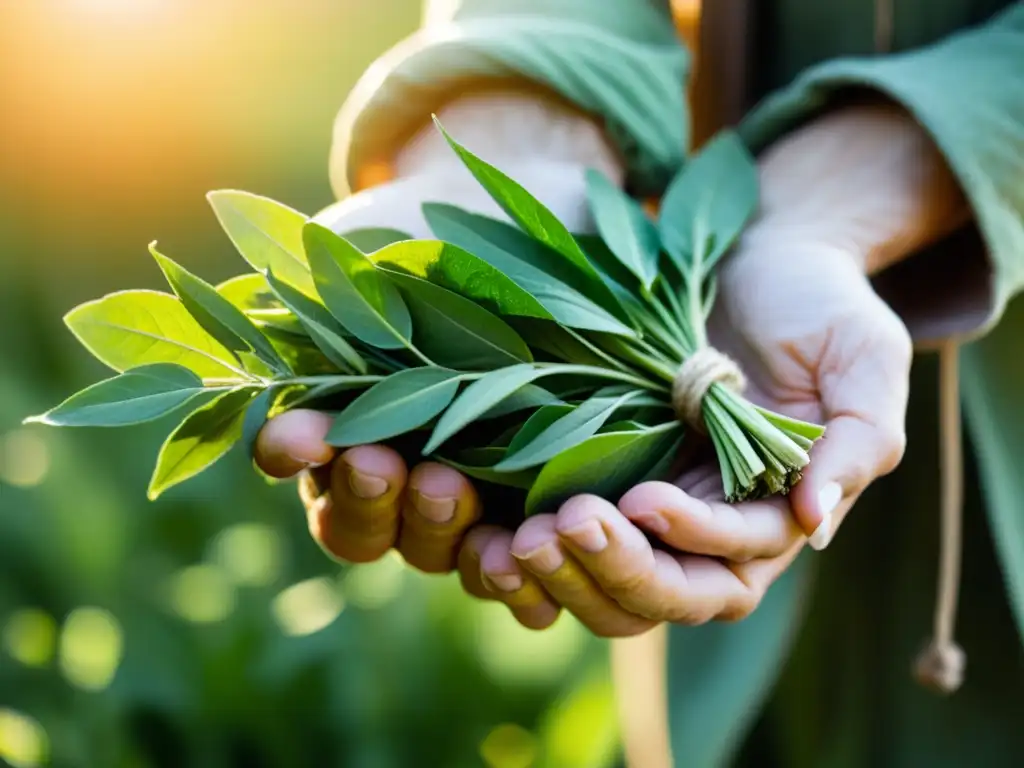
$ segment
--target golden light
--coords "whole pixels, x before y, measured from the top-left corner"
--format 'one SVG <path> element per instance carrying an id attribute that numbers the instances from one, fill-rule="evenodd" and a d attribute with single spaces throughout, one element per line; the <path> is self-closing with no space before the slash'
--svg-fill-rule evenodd
<path id="1" fill-rule="evenodd" d="M 15 768 L 34 768 L 47 762 L 49 743 L 45 732 L 38 722 L 24 714 L 8 709 L 0 709 L 0 757 Z"/>
<path id="2" fill-rule="evenodd" d="M 485 737 L 480 747 L 480 754 L 488 768 L 530 768 L 536 764 L 537 752 L 537 740 L 534 735 L 522 727 L 513 723 L 506 723 L 496 727 Z"/>
<path id="3" fill-rule="evenodd" d="M 210 559 L 223 570 L 234 583 L 240 586 L 266 586 L 273 583 L 280 575 L 282 554 L 280 537 L 276 530 L 270 526 L 258 523 L 241 523 L 225 529 L 218 534 L 211 547 Z"/>
<path id="4" fill-rule="evenodd" d="M 42 609 L 26 608 L 14 612 L 9 618 L 3 630 L 3 644 L 9 655 L 25 666 L 36 667 L 44 666 L 50 662 L 54 655 L 56 643 L 57 629 L 55 620 Z"/>
<path id="5" fill-rule="evenodd" d="M 47 445 L 38 431 L 31 428 L 18 428 L 0 437 L 0 481 L 15 486 L 27 488 L 38 485 L 45 479 L 50 467 L 50 453 Z"/>
<path id="6" fill-rule="evenodd" d="M 236 599 L 234 585 L 224 570 L 218 566 L 206 564 L 185 567 L 172 578 L 170 586 L 170 598 L 172 610 L 178 615 L 189 622 L 200 624 L 215 623 L 223 620 L 234 610 Z"/>
<path id="7" fill-rule="evenodd" d="M 312 634 L 329 626 L 338 616 L 344 607 L 344 601 L 334 581 L 324 577 L 318 577 L 297 583 L 284 590 L 275 597 L 272 607 L 274 617 L 285 634 L 291 636 L 299 636 Z"/>
<path id="8" fill-rule="evenodd" d="M 83 607 L 73 611 L 66 619 L 61 637 L 59 655 L 60 667 L 66 679 L 73 685 L 86 690 L 97 691 L 105 689 L 114 678 L 123 654 L 123 632 L 117 619 L 109 612 L 99 608 Z"/>

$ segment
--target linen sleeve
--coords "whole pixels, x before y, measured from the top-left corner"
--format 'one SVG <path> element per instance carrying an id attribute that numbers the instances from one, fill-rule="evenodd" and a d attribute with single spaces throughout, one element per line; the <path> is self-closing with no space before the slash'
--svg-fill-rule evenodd
<path id="1" fill-rule="evenodd" d="M 687 143 L 687 122 L 684 98 L 688 55 L 676 32 L 668 0 L 434 0 L 426 5 L 424 26 L 379 58 L 365 73 L 344 104 L 336 120 L 331 162 L 332 183 L 339 194 L 356 187 L 353 170 L 364 164 L 384 162 L 389 152 L 429 118 L 430 113 L 451 96 L 497 83 L 521 82 L 550 92 L 599 119 L 624 160 L 630 187 L 643 194 L 660 191 L 682 163 Z"/>
<path id="2" fill-rule="evenodd" d="M 981 335 L 999 320 L 1009 299 L 1024 286 L 1024 2 L 1016 2 L 982 25 L 962 31 L 929 46 L 893 55 L 831 60 L 807 70 L 788 87 L 765 98 L 745 119 L 740 132 L 755 151 L 823 109 L 839 92 L 851 88 L 875 90 L 905 107 L 930 135 L 962 187 L 984 246 L 982 286 L 976 286 L 980 275 L 946 270 L 946 266 L 957 267 L 957 254 L 940 255 L 942 270 L 934 262 L 917 270 L 908 265 L 898 293 L 920 313 L 926 314 L 920 335 L 939 336 L 957 333 L 967 336 Z M 981 306 L 969 296 L 975 286 L 985 293 Z M 953 243 L 953 250 L 964 246 L 963 238 Z M 913 282 L 915 291 L 907 291 L 906 280 Z M 919 282 L 929 273 L 931 285 Z"/>

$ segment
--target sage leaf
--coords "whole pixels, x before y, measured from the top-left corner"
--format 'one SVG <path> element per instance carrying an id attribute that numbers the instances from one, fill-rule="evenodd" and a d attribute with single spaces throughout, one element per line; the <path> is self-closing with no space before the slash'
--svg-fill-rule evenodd
<path id="1" fill-rule="evenodd" d="M 298 319 L 317 348 L 333 363 L 343 371 L 364 374 L 369 370 L 367 363 L 354 347 L 344 337 L 344 330 L 329 312 L 322 305 L 277 279 L 272 270 L 268 270 L 266 280 L 276 296 Z"/>
<path id="2" fill-rule="evenodd" d="M 596 227 L 608 249 L 640 282 L 645 289 L 650 290 L 659 274 L 660 239 L 656 225 L 647 216 L 639 204 L 633 200 L 598 171 L 590 169 L 586 175 L 588 201 Z"/>
<path id="3" fill-rule="evenodd" d="M 249 386 L 228 391 L 189 414 L 167 438 L 160 450 L 155 469 L 149 484 L 148 498 L 153 501 L 168 489 L 198 474 L 225 455 L 241 437 L 245 408 L 258 392 Z"/>
<path id="4" fill-rule="evenodd" d="M 229 378 L 243 380 L 250 378 L 237 367 L 235 358 L 228 350 L 205 331 L 176 297 L 156 291 L 135 290 L 115 293 L 78 306 L 65 315 L 65 322 L 81 343 L 98 359 L 118 372 L 152 363 L 173 363 L 183 366 L 203 378 Z"/>
<path id="5" fill-rule="evenodd" d="M 250 351 L 271 368 L 278 372 L 290 372 L 287 363 L 282 359 L 269 341 L 243 312 L 225 298 L 213 287 L 158 251 L 155 243 L 151 243 L 149 249 L 173 290 L 189 312 L 205 330 L 225 347 L 236 353 Z"/>
<path id="6" fill-rule="evenodd" d="M 242 424 L 242 444 L 247 455 L 251 457 L 254 455 L 255 445 L 260 431 L 267 421 L 272 407 L 273 407 L 276 390 L 269 386 L 261 392 L 246 406 Z"/>
<path id="7" fill-rule="evenodd" d="M 364 343 L 383 349 L 396 349 L 411 346 L 412 322 L 407 308 L 397 288 L 382 275 L 365 255 L 345 240 L 328 229 L 310 222 L 304 229 L 307 256 L 311 266 L 316 287 L 328 310 L 346 330 Z"/>
<path id="8" fill-rule="evenodd" d="M 553 317 L 536 298 L 499 270 L 486 261 L 456 245 L 439 241 L 413 240 L 388 246 L 373 254 L 372 258 L 381 267 L 419 277 L 481 303 L 496 314 L 545 318 Z"/>
<path id="9" fill-rule="evenodd" d="M 545 406 L 534 412 L 518 430 L 507 445 L 506 455 L 512 455 L 531 443 L 537 436 L 541 434 L 549 427 L 564 416 L 574 411 L 576 406 L 564 403 Z"/>
<path id="10" fill-rule="evenodd" d="M 430 454 L 456 433 L 523 387 L 544 376 L 573 371 L 571 367 L 554 365 L 542 368 L 529 364 L 521 364 L 489 372 L 469 385 L 448 408 L 438 421 L 430 438 L 423 451 L 424 455 Z"/>
<path id="11" fill-rule="evenodd" d="M 734 131 L 723 131 L 705 145 L 687 164 L 668 187 L 661 203 L 658 223 L 662 242 L 667 252 L 685 276 L 696 266 L 702 275 L 706 275 L 731 246 L 757 208 L 759 192 L 757 164 Z"/>
<path id="12" fill-rule="evenodd" d="M 642 393 L 638 391 L 632 391 L 617 397 L 593 397 L 550 421 L 541 431 L 518 442 L 519 436 L 510 444 L 508 454 L 495 468 L 500 471 L 516 471 L 540 465 L 562 452 L 571 448 L 597 433 L 601 427 L 617 410 Z"/>
<path id="13" fill-rule="evenodd" d="M 676 442 L 682 426 L 672 423 L 635 432 L 612 432 L 595 435 L 554 457 L 544 465 L 528 495 L 526 503 L 526 514 L 531 515 L 554 510 L 567 499 L 579 493 L 591 493 L 615 502 L 630 487 L 645 478 Z"/>
<path id="14" fill-rule="evenodd" d="M 115 427 L 149 422 L 170 413 L 204 392 L 202 380 L 193 372 L 183 367 L 166 362 L 137 367 L 112 378 L 96 383 L 77 393 L 46 413 L 26 420 L 54 426 L 66 426 Z"/>
<path id="15" fill-rule="evenodd" d="M 222 227 L 241 255 L 253 268 L 262 273 L 271 268 L 281 279 L 310 296 L 316 295 L 303 245 L 303 229 L 308 217 L 282 204 L 262 196 L 235 190 L 220 190 L 208 193 L 207 198 Z"/>
<path id="16" fill-rule="evenodd" d="M 551 260 L 536 256 L 537 244 L 504 223 L 447 205 L 430 203 L 423 206 L 423 213 L 435 236 L 464 250 L 486 262 L 513 282 L 543 307 L 544 313 L 503 312 L 547 319 L 552 318 L 565 326 L 634 337 L 636 332 L 574 287 L 563 281 L 564 271 L 553 267 Z"/>
<path id="17" fill-rule="evenodd" d="M 554 214 L 523 187 L 501 171 L 480 158 L 453 139 L 435 118 L 435 123 L 446 140 L 488 194 L 522 230 L 537 242 L 546 246 L 559 255 L 577 271 L 587 279 L 589 290 L 584 292 L 596 294 L 593 298 L 601 305 L 614 310 L 619 307 L 616 300 L 570 232 Z"/>
<path id="18" fill-rule="evenodd" d="M 538 474 L 538 470 L 525 470 L 518 472 L 500 472 L 494 469 L 494 464 L 501 459 L 504 454 L 504 448 L 483 448 L 464 452 L 458 461 L 439 456 L 437 460 L 459 471 L 468 477 L 481 481 L 528 490 L 532 485 Z"/>
<path id="19" fill-rule="evenodd" d="M 435 367 L 410 368 L 390 375 L 359 396 L 338 415 L 325 439 L 328 444 L 344 447 L 377 442 L 417 429 L 427 423 L 448 406 L 455 396 L 463 375 L 456 371 Z"/>
<path id="20" fill-rule="evenodd" d="M 532 356 L 525 342 L 507 323 L 469 299 L 418 277 L 394 271 L 385 270 L 391 280 L 399 287 L 411 314 L 414 328 L 413 340 L 417 347 L 433 360 L 441 365 L 462 370 L 489 370 L 532 360 Z"/>
<path id="21" fill-rule="evenodd" d="M 539 386 L 532 384 L 528 384 L 520 388 L 491 408 L 479 415 L 476 420 L 479 421 L 498 418 L 512 413 L 539 408 L 546 405 L 562 404 L 561 398 Z"/>
<path id="22" fill-rule="evenodd" d="M 342 233 L 342 237 L 365 254 L 370 254 L 386 246 L 394 243 L 413 239 L 411 235 L 398 230 L 386 228 L 360 228 Z"/>
<path id="23" fill-rule="evenodd" d="M 269 335 L 275 332 L 302 336 L 307 335 L 295 315 L 282 305 L 271 289 L 264 274 L 251 273 L 232 278 L 216 285 L 217 292 L 240 310 L 261 330 L 273 340 Z"/>

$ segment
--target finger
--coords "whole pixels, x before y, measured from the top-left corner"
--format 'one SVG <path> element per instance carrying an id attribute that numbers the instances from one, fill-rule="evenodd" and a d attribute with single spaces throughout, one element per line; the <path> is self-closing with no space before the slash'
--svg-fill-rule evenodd
<path id="1" fill-rule="evenodd" d="M 331 471 L 330 492 L 321 496 L 308 512 L 311 534 L 322 547 L 335 557 L 350 562 L 369 562 L 380 557 L 396 543 L 399 523 L 399 501 L 406 484 L 407 472 L 404 462 L 396 452 L 384 446 L 368 445 L 348 449 L 335 461 Z"/>
<path id="2" fill-rule="evenodd" d="M 457 560 L 457 568 L 463 589 L 469 594 L 480 599 L 493 600 L 499 599 L 489 587 L 484 584 L 481 567 L 481 561 L 483 553 L 489 541 L 497 534 L 504 530 L 496 526 L 484 525 L 479 525 L 472 528 L 465 536 L 459 549 Z"/>
<path id="3" fill-rule="evenodd" d="M 462 539 L 468 528 L 480 517 L 481 507 L 475 488 L 462 474 L 442 464 L 428 462 L 419 465 L 410 474 L 408 486 L 402 501 L 402 525 L 398 544 L 399 550 L 408 563 L 425 572 L 432 573 L 448 572 L 454 568 Z"/>
<path id="4" fill-rule="evenodd" d="M 872 325 L 865 328 L 861 325 L 836 333 L 823 357 L 819 387 L 826 419 L 826 433 L 811 450 L 811 462 L 790 496 L 794 515 L 815 549 L 823 549 L 833 537 L 839 522 L 854 500 L 871 481 L 894 470 L 901 460 L 905 449 L 905 422 L 912 351 L 911 339 L 904 326 L 879 299 Z M 857 342 L 843 337 L 858 333 Z"/>
<path id="5" fill-rule="evenodd" d="M 611 597 L 603 592 L 596 582 L 564 548 L 556 531 L 554 515 L 537 515 L 527 520 L 514 535 L 511 553 L 524 567 L 527 572 L 536 576 L 544 590 L 558 603 L 595 634 L 604 637 L 625 637 L 639 634 L 651 628 L 655 622 L 627 611 Z"/>
<path id="6" fill-rule="evenodd" d="M 609 502 L 594 496 L 579 496 L 569 500 L 559 511 L 555 525 L 565 545 L 604 591 L 629 612 L 654 620 L 694 625 L 704 623 L 722 615 L 730 615 L 747 608 L 754 598 L 748 585 L 721 562 L 712 558 L 688 554 L 680 556 L 652 550 L 646 538 Z"/>
<path id="7" fill-rule="evenodd" d="M 302 470 L 327 464 L 335 456 L 335 449 L 323 441 L 333 421 L 329 415 L 317 411 L 297 409 L 283 413 L 269 420 L 259 433 L 254 448 L 254 459 L 261 470 L 271 477 L 282 479 L 293 477 Z"/>
<path id="8" fill-rule="evenodd" d="M 739 562 L 755 558 L 774 557 L 785 551 L 800 532 L 785 500 L 778 497 L 732 505 L 720 500 L 705 500 L 686 493 L 676 485 L 652 480 L 637 486 L 626 493 L 617 506 L 626 518 L 677 550 L 698 554 L 722 557 Z"/>
<path id="9" fill-rule="evenodd" d="M 480 563 L 480 571 L 484 585 L 500 600 L 506 604 L 520 624 L 532 629 L 544 629 L 551 625 L 558 617 L 560 610 L 543 589 L 536 577 L 522 569 L 511 554 L 512 532 L 501 530 L 486 543 Z"/>

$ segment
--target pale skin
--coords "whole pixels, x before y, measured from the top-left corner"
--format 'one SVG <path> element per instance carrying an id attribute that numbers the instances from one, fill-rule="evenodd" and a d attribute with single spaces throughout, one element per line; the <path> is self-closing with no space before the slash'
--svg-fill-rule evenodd
<path id="1" fill-rule="evenodd" d="M 566 609 L 598 636 L 627 638 L 663 622 L 694 624 L 742 619 L 755 609 L 766 590 L 806 545 L 825 548 L 860 494 L 872 481 L 892 471 L 902 459 L 912 346 L 905 325 L 873 291 L 868 276 L 914 253 L 964 223 L 967 213 L 958 187 L 922 128 L 895 106 L 871 103 L 833 110 L 778 142 L 758 158 L 763 193 L 759 215 L 721 269 L 719 296 L 710 328 L 712 343 L 739 360 L 750 382 L 747 397 L 786 414 L 827 424 L 827 436 L 813 449 L 811 466 L 789 497 L 732 505 L 724 503 L 716 466 L 696 467 L 673 483 L 649 481 L 612 500 L 585 495 L 568 500 L 556 514 L 535 516 L 513 531 L 477 524 L 482 512 L 473 484 L 453 470 L 429 461 L 411 469 L 387 446 L 361 446 L 338 453 L 323 441 L 330 418 L 314 411 L 287 412 L 266 425 L 257 442 L 256 461 L 272 477 L 298 477 L 312 535 L 329 554 L 348 562 L 371 562 L 395 547 L 411 566 L 434 574 L 458 569 L 465 590 L 476 597 L 504 602 L 522 625 L 542 630 Z M 455 101 L 439 114 L 452 135 L 531 189 L 568 224 L 586 225 L 583 170 L 592 165 L 621 183 L 623 168 L 596 123 L 534 94 L 498 93 Z M 442 200 L 496 215 L 497 211 L 430 130 L 426 128 L 397 155 L 395 180 L 352 197 L 327 212 L 323 220 L 338 231 L 371 225 L 394 227 L 429 238 L 418 207 L 422 202 Z M 669 551 L 651 549 L 648 534 L 669 546 Z"/>

